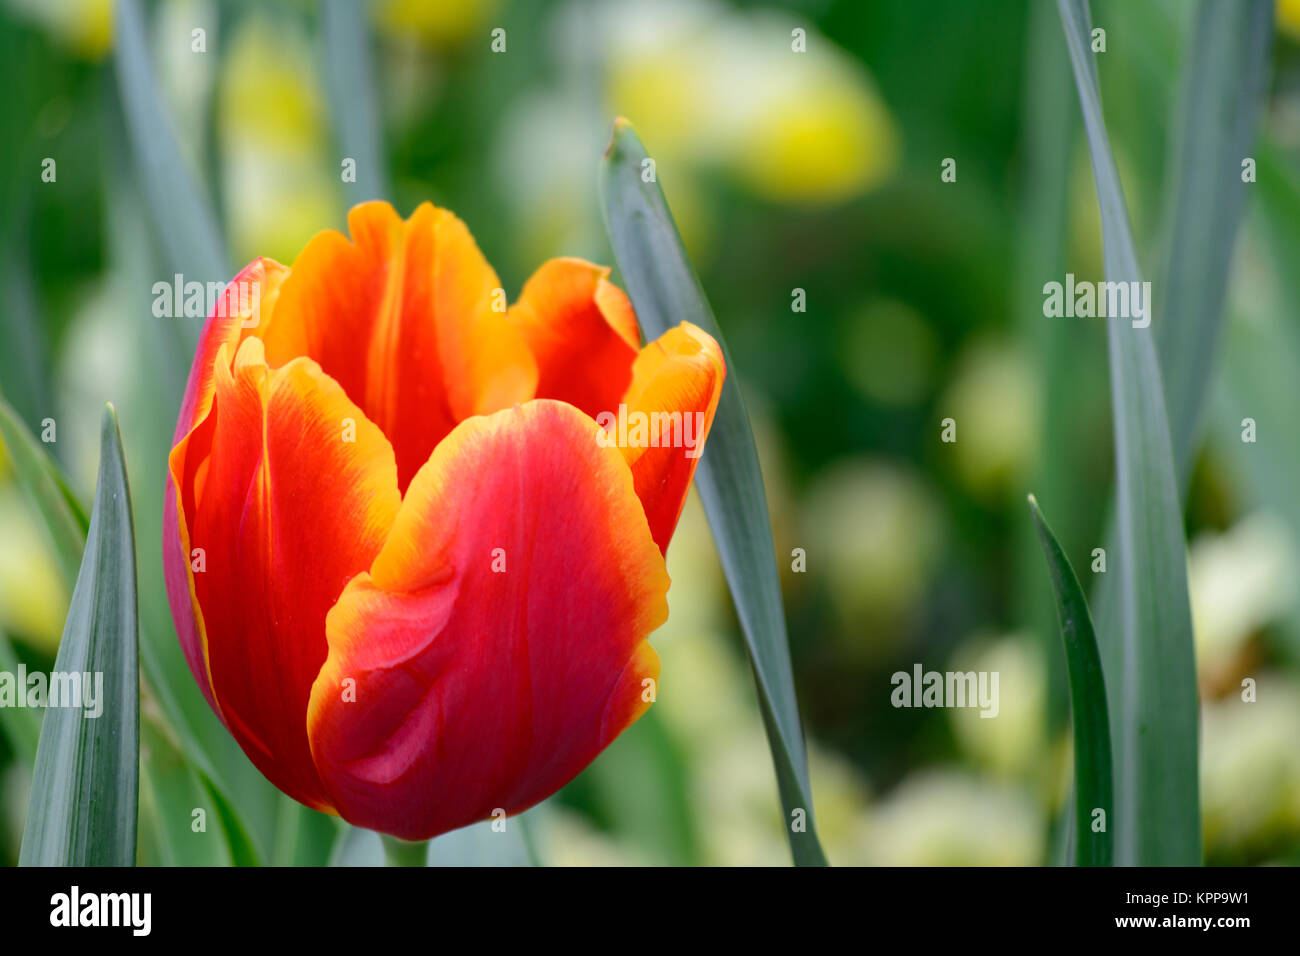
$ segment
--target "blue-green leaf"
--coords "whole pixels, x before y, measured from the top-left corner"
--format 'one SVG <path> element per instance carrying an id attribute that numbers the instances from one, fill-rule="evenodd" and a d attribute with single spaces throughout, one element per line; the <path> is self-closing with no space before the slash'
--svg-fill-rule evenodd
<path id="1" fill-rule="evenodd" d="M 1190 473 L 1221 335 L 1228 275 L 1245 199 L 1242 162 L 1251 152 L 1259 109 L 1268 78 L 1274 14 L 1273 0 L 1241 0 L 1231 3 L 1203 0 L 1197 6 L 1194 29 L 1183 75 L 1183 100 L 1172 151 L 1170 208 L 1166 211 L 1169 248 L 1156 308 L 1155 326 L 1177 475 L 1184 490 Z"/>
<path id="2" fill-rule="evenodd" d="M 233 864 L 237 866 L 258 866 L 262 863 L 256 847 L 245 827 L 239 815 L 224 793 L 207 775 L 200 772 L 202 780 L 215 808 L 231 854 Z"/>
<path id="3" fill-rule="evenodd" d="M 644 334 L 651 340 L 687 320 L 717 339 L 729 368 L 711 432 L 695 477 L 743 630 L 774 762 L 789 840 L 796 864 L 826 864 L 816 833 L 805 749 L 796 698 L 771 527 L 756 447 L 738 382 L 737 370 L 698 279 L 688 259 L 656 177 L 642 177 L 647 153 L 629 122 L 618 119 L 602 163 L 601 194 L 607 230 L 627 289 Z"/>
<path id="4" fill-rule="evenodd" d="M 173 268 L 188 280 L 226 282 L 233 276 L 214 213 L 209 202 L 184 161 L 149 59 L 144 20 L 139 0 L 116 0 L 114 7 L 114 58 L 122 105 L 138 171 L 138 178 L 162 247 Z M 183 325 L 191 349 L 197 341 L 197 330 Z"/>
<path id="5" fill-rule="evenodd" d="M 146 718 L 141 725 L 141 863 L 169 866 L 229 866 L 232 862 L 232 853 L 204 780 L 180 751 L 166 728 Z"/>
<path id="6" fill-rule="evenodd" d="M 1119 593 L 1117 633 L 1102 633 L 1115 757 L 1115 816 L 1116 862 L 1129 865 L 1190 865 L 1202 862 L 1198 770 L 1198 702 L 1181 508 L 1162 383 L 1151 327 L 1135 327 L 1128 317 L 1107 318 L 1117 485 L 1116 506 L 1117 546 L 1108 573 L 1115 576 Z M 1141 278 L 1122 189 L 1103 122 L 1096 68 L 1089 44 L 1091 25 L 1084 0 L 1058 0 L 1090 149 L 1101 215 L 1107 281 L 1140 282 Z"/>
<path id="7" fill-rule="evenodd" d="M 137 291 L 123 303 L 126 326 L 121 330 L 150 374 L 137 376 L 135 394 L 129 397 L 136 411 L 127 448 L 136 499 L 147 504 L 136 515 L 138 575 L 142 581 L 155 583 L 140 590 L 140 658 L 146 682 L 188 761 L 230 800 L 237 794 L 239 818 L 265 860 L 271 857 L 278 792 L 255 768 L 199 691 L 174 632 L 172 613 L 165 588 L 161 547 L 164 490 L 171 478 L 165 466 L 172 444 L 175 419 L 194 346 L 184 344 L 190 322 L 160 321 L 152 315 L 147 294 L 158 268 L 149 255 L 144 203 L 131 184 L 125 163 L 116 157 L 108 176 L 126 184 L 110 194 L 105 208 L 116 272 L 127 277 L 122 286 Z"/>
<path id="8" fill-rule="evenodd" d="M 1190 43 L 1183 69 L 1182 102 L 1169 165 L 1169 205 L 1165 212 L 1168 252 L 1155 310 L 1155 329 L 1179 491 L 1185 491 L 1199 443 L 1200 428 L 1226 314 L 1224 296 L 1245 194 L 1241 165 L 1246 156 L 1258 157 L 1258 189 L 1268 193 L 1272 182 L 1288 182 L 1287 177 L 1272 177 L 1275 167 L 1267 150 L 1252 151 L 1256 121 L 1268 77 L 1273 29 L 1273 9 L 1269 0 L 1251 0 L 1229 4 L 1201 0 L 1197 7 Z M 1112 576 L 1101 579 L 1092 598 L 1101 635 L 1116 630 L 1117 596 Z M 1271 195 L 1263 210 L 1283 209 L 1278 219 L 1287 220 L 1286 206 Z M 1108 552 L 1116 549 L 1114 528 L 1107 535 Z M 1284 505 L 1294 496 L 1282 496 Z"/>
<path id="9" fill-rule="evenodd" d="M 275 838 L 270 861 L 271 866 L 324 866 L 329 864 L 332 852 L 339 839 L 342 822 L 338 817 L 313 810 L 282 794 L 275 829 Z"/>
<path id="10" fill-rule="evenodd" d="M 56 675 L 81 675 L 83 701 L 93 707 L 48 707 L 40 735 L 29 811 L 20 854 L 21 865 L 123 866 L 135 863 L 138 798 L 139 714 L 138 624 L 134 544 L 130 496 L 115 414 L 109 405 L 102 418 L 99 478 L 86 548 L 55 665 Z"/>
<path id="11" fill-rule="evenodd" d="M 1030 509 L 1051 576 L 1067 663 L 1074 733 L 1076 864 L 1087 866 L 1109 866 L 1113 859 L 1112 819 L 1113 809 L 1112 760 L 1105 683 L 1093 625 L 1085 597 L 1071 565 L 1042 515 L 1035 498 L 1029 495 Z M 1101 831 L 1093 831 L 1094 822 L 1101 822 Z"/>
<path id="12" fill-rule="evenodd" d="M 325 0 L 321 11 L 328 94 L 332 107 L 331 113 L 340 155 L 355 161 L 356 182 L 347 184 L 348 206 L 364 200 L 383 198 L 387 193 L 387 178 L 384 167 L 379 115 L 376 105 L 364 5 L 347 0 Z"/>

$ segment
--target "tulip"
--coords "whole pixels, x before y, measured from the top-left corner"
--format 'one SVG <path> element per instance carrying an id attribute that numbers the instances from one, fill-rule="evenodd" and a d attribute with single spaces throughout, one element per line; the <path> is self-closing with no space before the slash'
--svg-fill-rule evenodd
<path id="1" fill-rule="evenodd" d="M 459 218 L 425 203 L 404 221 L 386 202 L 356 206 L 347 218 L 352 240 L 333 230 L 316 234 L 289 268 L 269 259 L 256 259 L 232 282 L 204 326 L 183 399 L 169 463 L 163 540 L 168 594 L 183 652 L 207 701 L 253 763 L 278 788 L 307 806 L 407 840 L 425 839 L 472 822 L 526 810 L 571 780 L 653 703 L 660 663 L 647 638 L 667 618 L 665 556 L 719 397 L 726 369 L 716 341 L 686 322 L 642 348 L 632 305 L 601 267 L 570 257 L 542 264 L 507 310 L 498 278 Z M 608 425 L 615 418 L 652 423 L 648 430 Z M 688 416 L 696 425 L 693 450 L 681 439 Z"/>

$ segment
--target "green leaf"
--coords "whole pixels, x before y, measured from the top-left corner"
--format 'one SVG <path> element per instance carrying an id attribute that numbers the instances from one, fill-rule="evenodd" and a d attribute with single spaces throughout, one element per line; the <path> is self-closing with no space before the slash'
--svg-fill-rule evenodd
<path id="1" fill-rule="evenodd" d="M 77 580 L 88 524 L 83 510 L 70 491 L 57 466 L 7 402 L 0 397 L 0 434 L 21 486 L 40 512 L 51 538 L 60 567 L 69 586 Z"/>
<path id="2" fill-rule="evenodd" d="M 138 625 L 134 544 L 129 490 L 115 414 L 109 405 L 102 416 L 99 476 L 87 543 L 54 669 L 59 675 L 89 674 L 98 713 L 73 707 L 49 707 L 40 734 L 30 805 L 20 856 L 21 865 L 127 866 L 135 861 L 138 799 L 139 713 Z"/>
<path id="3" fill-rule="evenodd" d="M 1157 301 L 1155 324 L 1177 475 L 1184 490 L 1195 453 L 1223 323 L 1228 275 L 1246 196 L 1241 163 L 1251 152 L 1259 109 L 1268 80 L 1274 16 L 1274 0 L 1241 0 L 1231 3 L 1201 0 L 1196 9 L 1194 30 L 1183 78 L 1184 91 L 1178 129 L 1173 141 L 1170 180 L 1174 183 L 1165 231 L 1170 246 Z"/>
<path id="4" fill-rule="evenodd" d="M 1039 442 L 1047 448 L 1062 425 L 1073 421 L 1080 405 L 1078 397 L 1087 368 L 1078 361 L 1078 339 L 1082 326 L 1043 321 L 1042 276 L 1064 275 L 1069 222 L 1070 172 L 1078 124 L 1070 109 L 1075 96 L 1058 15 L 1048 3 L 1029 4 L 1024 67 L 1027 82 L 1021 115 L 1024 137 L 1020 145 L 1021 164 L 1014 266 L 1015 305 L 1020 336 L 1035 353 L 1042 385 Z M 1057 649 L 1055 614 L 1050 597 L 1042 588 L 1020 587 L 1015 589 L 1019 616 L 1043 643 L 1047 668 L 1047 732 L 1052 736 L 1069 720 L 1068 679 L 1064 657 Z M 1079 447 L 1037 456 L 1029 484 L 1051 500 L 1074 501 L 1088 478 L 1079 467 Z M 1041 559 L 1031 521 L 1017 526 L 1017 580 L 1037 581 Z M 1073 540 L 1074 523 L 1067 523 L 1061 531 L 1066 540 Z"/>
<path id="5" fill-rule="evenodd" d="M 270 861 L 271 866 L 327 866 L 333 850 L 339 838 L 342 821 L 338 817 L 315 811 L 286 796 L 281 793 Z"/>
<path id="6" fill-rule="evenodd" d="M 124 185 L 109 192 L 105 206 L 115 273 L 126 277 L 121 285 L 140 294 L 123 304 L 126 326 L 122 332 L 149 373 L 137 376 L 130 402 L 137 411 L 126 448 L 136 500 L 147 503 L 136 515 L 138 577 L 158 585 L 143 588 L 140 597 L 140 659 L 146 681 L 188 760 L 228 798 L 238 794 L 238 813 L 244 829 L 251 834 L 263 861 L 271 857 L 275 814 L 281 795 L 251 763 L 199 691 L 175 634 L 171 609 L 163 582 L 164 572 L 161 547 L 164 489 L 170 478 L 165 464 L 171 449 L 176 415 L 194 348 L 183 343 L 185 321 L 157 320 L 149 310 L 148 291 L 159 268 L 152 260 L 143 200 L 135 189 L 125 161 L 116 155 L 107 176 Z"/>
<path id="7" fill-rule="evenodd" d="M 617 119 L 602 165 L 601 196 L 607 230 L 631 301 L 647 339 L 653 339 L 685 320 L 716 338 L 729 368 L 707 446 L 694 479 L 704 505 L 743 630 L 774 762 L 787 831 L 796 864 L 823 865 L 827 862 L 816 835 L 805 748 L 796 699 L 770 521 L 755 443 L 738 383 L 737 370 L 698 279 L 686 255 L 656 177 L 642 178 L 646 151 L 628 121 Z"/>
<path id="8" fill-rule="evenodd" d="M 227 281 L 233 276 L 213 210 L 184 161 L 150 63 L 143 16 L 138 0 L 119 0 L 114 5 L 114 57 L 121 101 L 138 171 L 138 177 L 157 234 L 173 269 L 192 281 Z M 198 328 L 184 325 L 191 350 L 197 341 Z"/>
<path id="9" fill-rule="evenodd" d="M 1163 389 L 1151 327 L 1135 328 L 1128 318 L 1107 318 L 1117 485 L 1116 508 L 1117 546 L 1107 574 L 1114 575 L 1119 594 L 1117 632 L 1101 634 L 1115 751 L 1115 816 L 1116 862 L 1126 865 L 1193 865 L 1202 862 L 1199 809 L 1197 688 L 1181 509 Z M 1124 198 L 1102 116 L 1096 69 L 1089 45 L 1090 21 L 1084 0 L 1058 0 L 1090 149 L 1101 215 L 1107 281 L 1141 281 Z"/>
<path id="10" fill-rule="evenodd" d="M 171 866 L 230 866 L 233 856 L 204 780 L 180 751 L 165 729 L 147 718 L 141 725 L 141 769 L 142 783 L 141 804 L 142 862 Z M 144 846 L 152 852 L 150 858 L 144 855 Z M 195 816 L 195 810 L 204 811 L 200 817 Z M 202 822 L 201 829 L 196 829 L 197 820 Z"/>
<path id="11" fill-rule="evenodd" d="M 1258 206 L 1269 213 L 1281 209 L 1280 221 L 1294 221 L 1298 206 L 1270 193 L 1271 182 L 1291 182 L 1288 176 L 1276 177 L 1271 154 L 1265 148 L 1252 149 L 1257 117 L 1267 80 L 1273 34 L 1273 10 L 1269 0 L 1225 4 L 1204 0 L 1197 6 L 1189 50 L 1185 58 L 1181 110 L 1169 164 L 1168 180 L 1173 183 L 1165 215 L 1169 249 L 1156 306 L 1155 327 L 1179 491 L 1185 492 L 1195 456 L 1226 313 L 1224 299 L 1234 242 L 1240 223 L 1245 190 L 1240 162 L 1248 155 L 1258 158 L 1258 188 L 1268 200 Z M 1114 578 L 1107 576 L 1100 581 L 1093 594 L 1100 634 L 1107 635 L 1116 629 L 1117 598 Z M 1108 553 L 1116 550 L 1114 527 L 1106 536 Z M 1279 500 L 1285 508 L 1295 500 L 1289 493 Z"/>
<path id="12" fill-rule="evenodd" d="M 1106 690 L 1100 657 L 1092 621 L 1084 595 L 1073 569 L 1045 520 L 1034 497 L 1028 497 L 1031 512 L 1052 580 L 1061 632 L 1067 660 L 1074 734 L 1076 864 L 1086 866 L 1110 866 L 1113 859 L 1112 821 L 1113 817 L 1112 764 Z M 1096 810 L 1103 811 L 1104 830 L 1093 833 L 1092 822 Z"/>
<path id="13" fill-rule="evenodd" d="M 597 818 L 631 843 L 654 849 L 653 862 L 673 866 L 690 866 L 700 864 L 697 829 L 690 794 L 690 782 L 679 747 L 658 712 L 652 707 L 601 754 L 601 758 L 586 769 L 576 783 L 586 788 Z M 523 816 L 531 816 L 539 807 Z"/>
<path id="14" fill-rule="evenodd" d="M 356 165 L 356 181 L 344 186 L 349 198 L 348 206 L 364 200 L 383 198 L 387 193 L 387 178 L 384 169 L 379 117 L 375 99 L 365 7 L 350 0 L 326 0 L 321 9 L 328 92 L 340 155 L 353 159 Z"/>
<path id="15" fill-rule="evenodd" d="M 256 846 L 245 828 L 239 815 L 221 789 L 202 771 L 200 775 L 214 806 L 232 856 L 232 861 L 235 866 L 261 866 L 261 861 Z"/>
<path id="16" fill-rule="evenodd" d="M 293 866 L 328 866 L 333 848 L 338 840 L 341 824 L 339 818 L 298 805 L 294 842 L 290 862 Z"/>

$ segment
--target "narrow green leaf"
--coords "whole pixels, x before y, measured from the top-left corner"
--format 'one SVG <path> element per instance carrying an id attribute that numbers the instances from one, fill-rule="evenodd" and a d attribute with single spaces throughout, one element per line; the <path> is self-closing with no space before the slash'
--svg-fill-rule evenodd
<path id="1" fill-rule="evenodd" d="M 160 542 L 164 528 L 161 504 L 169 476 L 165 465 L 171 448 L 176 415 L 194 347 L 183 344 L 193 320 L 162 320 L 151 315 L 148 292 L 160 269 L 151 254 L 144 199 L 134 185 L 125 157 L 110 149 L 106 177 L 108 181 L 106 211 L 114 273 L 123 277 L 122 288 L 135 291 L 123 302 L 124 334 L 147 373 L 136 376 L 134 393 L 128 397 L 136 411 L 126 449 L 136 500 L 150 504 L 135 514 L 138 578 L 157 585 L 140 589 L 140 659 L 146 681 L 188 760 L 229 799 L 237 793 L 240 821 L 253 838 L 263 861 L 271 857 L 276 806 L 281 795 L 256 769 L 200 693 L 177 640 L 166 590 L 161 584 L 164 574 Z"/>
<path id="2" fill-rule="evenodd" d="M 324 47 L 324 66 L 336 137 L 341 156 L 354 160 L 356 180 L 346 185 L 349 207 L 359 201 L 386 197 L 388 186 L 384 167 L 379 117 L 375 99 L 365 7 L 350 0 L 325 0 L 321 11 Z"/>
<path id="3" fill-rule="evenodd" d="M 239 815 L 220 788 L 205 774 L 200 772 L 201 777 L 214 806 L 232 856 L 233 864 L 237 866 L 261 866 L 261 858 L 253 841 L 245 828 Z"/>
<path id="4" fill-rule="evenodd" d="M 7 402 L 0 397 L 0 434 L 21 486 L 40 512 L 53 544 L 60 567 L 69 586 L 76 581 L 82 559 L 87 523 L 83 510 L 69 490 L 57 466 Z"/>
<path id="5" fill-rule="evenodd" d="M 130 495 L 115 414 L 108 405 L 101 423 L 101 453 L 97 490 L 85 552 L 55 665 L 57 675 L 81 675 L 83 701 L 93 707 L 49 707 L 40 734 L 29 812 L 19 860 L 22 865 L 132 865 L 135 859 L 138 799 L 139 713 L 138 629 L 135 560 Z"/>
<path id="6" fill-rule="evenodd" d="M 1109 721 L 1104 677 L 1092 621 L 1084 595 L 1071 565 L 1042 515 L 1036 500 L 1031 494 L 1028 499 L 1032 516 L 1052 580 L 1062 639 L 1066 653 L 1074 734 L 1076 864 L 1086 866 L 1110 866 L 1113 859 L 1112 821 L 1113 817 L 1113 792 Z M 1097 810 L 1102 810 L 1102 831 L 1094 832 L 1092 828 Z"/>
<path id="7" fill-rule="evenodd" d="M 1166 212 L 1169 247 L 1156 307 L 1155 325 L 1177 476 L 1184 491 L 1191 469 L 1223 325 L 1227 279 L 1246 195 L 1242 164 L 1255 138 L 1256 121 L 1268 78 L 1274 19 L 1274 0 L 1243 0 L 1231 3 L 1203 0 L 1197 5 L 1194 29 L 1183 75 L 1182 106 L 1171 153 L 1170 181 L 1174 184 Z"/>
<path id="8" fill-rule="evenodd" d="M 1029 3 L 1022 72 L 1025 79 L 1021 110 L 1020 179 L 1014 265 L 1014 302 L 1021 339 L 1033 350 L 1042 384 L 1039 443 L 1050 448 L 1061 430 L 1078 421 L 1081 410 L 1080 394 L 1090 370 L 1078 360 L 1079 341 L 1086 331 L 1083 326 L 1043 320 L 1042 277 L 1065 274 L 1070 200 L 1070 177 L 1079 124 L 1071 109 L 1075 96 L 1058 15 L 1050 3 Z M 1070 714 L 1067 662 L 1059 647 L 1054 606 L 1050 594 L 1040 587 L 1016 587 L 1017 618 L 1032 631 L 1044 650 L 1046 689 L 1045 731 L 1053 738 L 1068 725 Z M 1083 445 L 1054 447 L 1054 454 L 1037 456 L 1028 484 L 1055 501 L 1078 501 L 1090 476 L 1081 468 Z M 1034 582 L 1040 574 L 1041 553 L 1031 521 L 1017 525 L 1016 580 Z M 1073 830 L 1072 801 L 1066 800 L 1050 832 L 1051 860 L 1058 865 L 1068 862 Z M 1066 541 L 1078 540 L 1078 525 L 1087 518 L 1079 509 L 1063 517 L 1061 532 Z"/>
<path id="9" fill-rule="evenodd" d="M 796 699 L 770 521 L 755 443 L 738 383 L 737 370 L 696 275 L 688 259 L 655 175 L 643 178 L 647 153 L 629 122 L 618 119 L 604 157 L 601 178 L 601 197 L 607 229 L 627 290 L 647 339 L 653 339 L 685 320 L 691 322 L 718 340 L 729 368 L 708 442 L 694 480 L 704 505 L 743 630 L 774 762 L 787 833 L 797 865 L 823 865 L 827 862 L 816 835 L 805 748 Z"/>
<path id="10" fill-rule="evenodd" d="M 342 822 L 338 818 L 298 805 L 295 834 L 290 863 L 294 866 L 324 866 L 329 864 L 332 851 L 338 840 Z"/>
<path id="11" fill-rule="evenodd" d="M 1128 317 L 1107 318 L 1117 483 L 1116 508 L 1117 547 L 1108 571 L 1119 590 L 1117 631 L 1101 635 L 1115 746 L 1115 816 L 1116 862 L 1127 865 L 1193 865 L 1202 862 L 1198 771 L 1198 703 L 1181 509 L 1163 389 L 1151 327 L 1135 328 Z M 1107 281 L 1140 282 L 1141 278 L 1121 186 L 1104 125 L 1096 69 L 1089 46 L 1091 30 L 1087 7 L 1083 0 L 1058 0 L 1090 149 L 1101 215 Z"/>
<path id="12" fill-rule="evenodd" d="M 1168 252 L 1155 309 L 1155 328 L 1179 491 L 1185 493 L 1197 449 L 1226 314 L 1224 300 L 1234 241 L 1240 225 L 1245 191 L 1241 163 L 1249 155 L 1258 159 L 1258 188 L 1267 195 L 1275 167 L 1267 149 L 1252 149 L 1255 127 L 1269 71 L 1273 33 L 1273 9 L 1269 0 L 1225 4 L 1203 0 L 1197 6 L 1190 45 L 1183 65 L 1182 102 L 1167 178 L 1172 184 L 1165 213 Z M 1102 637 L 1116 631 L 1117 598 L 1115 578 L 1105 575 L 1093 592 L 1093 605 Z M 1281 220 L 1300 206 L 1280 204 L 1272 195 L 1263 210 L 1283 209 Z M 1108 554 L 1116 550 L 1114 523 L 1106 536 Z"/>
<path id="13" fill-rule="evenodd" d="M 114 57 L 121 101 L 143 192 L 161 245 L 173 268 L 188 280 L 225 282 L 232 277 L 221 234 L 211 207 L 184 160 L 150 63 L 144 21 L 139 0 L 118 0 L 114 5 Z M 197 328 L 183 327 L 191 349 L 197 341 Z"/>
<path id="14" fill-rule="evenodd" d="M 233 856 L 204 780 L 180 751 L 165 729 L 146 718 L 141 724 L 141 833 L 149 835 L 148 841 L 142 838 L 142 848 L 148 847 L 154 855 L 148 862 L 168 866 L 230 866 Z M 142 849 L 141 863 L 146 862 Z"/>
<path id="15" fill-rule="evenodd" d="M 331 855 L 339 837 L 342 822 L 339 817 L 315 811 L 286 796 L 281 793 L 279 803 L 269 866 L 324 866 L 329 864 Z"/>
<path id="16" fill-rule="evenodd" d="M 655 708 L 651 708 L 593 763 L 574 784 L 581 785 L 599 820 L 632 843 L 653 848 L 654 862 L 672 866 L 689 866 L 700 864 L 696 818 L 693 812 L 688 775 L 679 746 Z M 511 819 L 521 821 L 541 808 L 535 808 L 527 814 Z"/>

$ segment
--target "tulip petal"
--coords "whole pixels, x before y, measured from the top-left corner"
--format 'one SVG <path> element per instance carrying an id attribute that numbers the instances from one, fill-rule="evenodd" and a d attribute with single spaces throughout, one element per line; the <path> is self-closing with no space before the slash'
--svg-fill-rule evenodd
<path id="1" fill-rule="evenodd" d="M 326 656 L 325 616 L 350 578 L 370 565 L 387 535 L 400 505 L 394 456 L 387 440 L 313 360 L 298 358 L 275 370 L 267 366 L 261 339 L 247 338 L 230 363 L 231 345 L 222 345 L 214 364 L 211 414 L 172 455 L 173 476 L 179 480 L 186 527 L 182 546 L 202 549 L 204 568 L 190 575 L 211 685 L 223 719 L 255 766 L 282 791 L 315 809 L 332 809 L 316 774 L 307 743 L 305 717 L 311 686 Z"/>
<path id="2" fill-rule="evenodd" d="M 725 375 L 725 361 L 716 340 L 697 327 L 685 321 L 642 349 L 634 364 L 632 381 L 622 401 L 626 406 L 626 436 L 621 420 L 598 419 L 619 445 L 633 473 L 636 492 L 643 505 L 656 544 L 665 554 L 685 503 L 685 499 L 717 407 Z"/>
<path id="3" fill-rule="evenodd" d="M 599 412 L 614 409 L 631 381 L 632 366 L 639 349 L 639 332 L 632 307 L 625 294 L 607 280 L 610 270 L 576 258 L 558 258 L 545 263 L 527 280 L 518 302 L 509 311 L 509 320 L 521 331 L 540 369 L 536 397 L 567 401 L 594 418 Z"/>
<path id="4" fill-rule="evenodd" d="M 261 327 L 263 318 L 271 314 L 288 269 L 274 260 L 258 258 L 241 271 L 228 286 L 204 326 L 189 376 L 173 440 L 170 481 L 166 482 L 163 537 L 164 575 L 170 604 L 184 656 L 210 707 L 219 712 L 211 687 L 205 647 L 197 621 L 198 612 L 193 602 L 188 533 L 177 493 L 182 474 L 194 472 L 199 460 L 186 462 L 192 433 L 203 426 L 212 405 L 216 363 L 219 350 L 228 345 L 232 355 L 239 342 Z"/>
<path id="5" fill-rule="evenodd" d="M 565 784 L 649 706 L 659 661 L 645 638 L 667 617 L 667 573 L 633 489 L 631 474 L 617 450 L 599 443 L 592 419 L 566 403 L 539 399 L 495 415 L 467 420 L 442 441 L 411 484 L 389 538 L 369 571 L 351 581 L 326 620 L 330 654 L 312 690 L 307 726 L 313 755 L 330 799 L 347 821 L 420 840 L 493 815 L 523 811 Z"/>
<path id="6" fill-rule="evenodd" d="M 387 202 L 367 202 L 354 207 L 347 218 L 352 241 L 332 230 L 315 235 L 296 260 L 265 335 L 267 358 L 274 367 L 298 355 L 314 358 L 391 441 L 396 455 L 400 487 L 404 490 L 442 437 L 464 418 L 505 408 L 532 397 L 537 377 L 536 364 L 521 335 L 505 318 L 505 292 L 462 221 L 448 211 L 424 203 L 404 222 Z"/>

